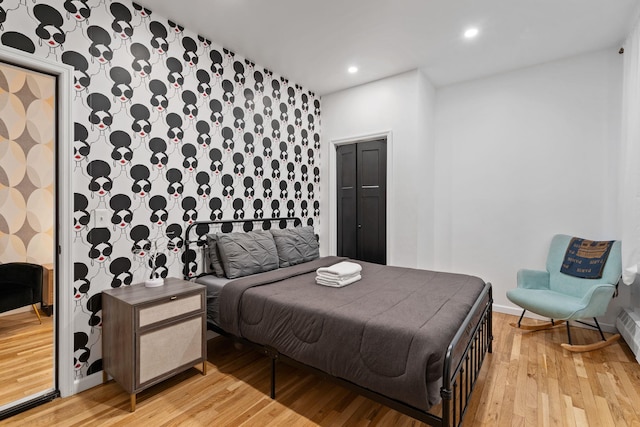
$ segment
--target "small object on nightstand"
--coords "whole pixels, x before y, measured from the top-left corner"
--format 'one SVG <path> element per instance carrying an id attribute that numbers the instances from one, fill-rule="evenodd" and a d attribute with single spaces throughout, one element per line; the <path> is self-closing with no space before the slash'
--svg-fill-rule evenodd
<path id="1" fill-rule="evenodd" d="M 158 287 L 164 285 L 164 279 L 160 277 L 156 278 L 150 279 L 147 279 L 145 282 L 145 287 Z"/>
<path id="2" fill-rule="evenodd" d="M 206 331 L 205 286 L 175 278 L 166 278 L 163 286 L 151 289 L 142 284 L 102 291 L 102 306 L 103 324 L 102 329 L 103 381 L 110 375 L 130 394 L 130 410 L 135 411 L 137 393 L 197 364 L 202 363 L 202 373 L 206 376 Z"/>

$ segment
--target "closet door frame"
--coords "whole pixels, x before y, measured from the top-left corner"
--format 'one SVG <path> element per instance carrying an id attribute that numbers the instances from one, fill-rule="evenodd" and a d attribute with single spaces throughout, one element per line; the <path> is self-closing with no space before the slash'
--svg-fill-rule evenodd
<path id="1" fill-rule="evenodd" d="M 71 161 L 72 155 L 71 149 L 73 138 L 72 128 L 73 118 L 72 102 L 73 68 L 58 61 L 40 58 L 22 51 L 0 46 L 0 61 L 47 74 L 56 77 L 56 93 L 57 105 L 56 124 L 57 128 L 56 149 L 57 164 L 55 168 L 56 180 L 56 220 L 55 241 L 57 253 L 56 290 L 54 297 L 54 380 L 53 389 L 63 397 L 73 394 L 73 326 L 72 317 L 73 311 L 71 295 L 73 295 L 72 252 L 73 208 L 72 203 L 73 197 L 71 173 L 72 169 Z M 39 395 L 51 394 L 51 390 L 33 395 L 12 403 L 11 407 L 26 405 L 30 401 L 38 399 Z"/>
<path id="2" fill-rule="evenodd" d="M 337 252 L 337 206 L 338 202 L 337 181 L 337 157 L 336 152 L 338 146 L 382 139 L 386 139 L 386 185 L 387 189 L 386 212 L 386 261 L 388 265 L 394 265 L 393 255 L 390 251 L 390 237 L 394 232 L 392 224 L 394 224 L 393 211 L 390 207 L 394 202 L 393 195 L 390 189 L 394 187 L 393 176 L 393 141 L 391 129 L 378 132 L 330 140 L 331 146 L 329 150 L 329 172 L 328 176 L 329 194 L 329 228 L 328 232 L 329 236 L 329 247 L 326 252 L 321 248 L 323 255 L 335 255 Z"/>

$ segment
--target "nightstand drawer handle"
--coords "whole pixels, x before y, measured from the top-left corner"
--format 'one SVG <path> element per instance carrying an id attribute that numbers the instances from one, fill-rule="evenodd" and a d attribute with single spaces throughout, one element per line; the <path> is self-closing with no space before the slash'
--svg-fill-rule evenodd
<path id="1" fill-rule="evenodd" d="M 171 295 L 170 300 L 176 300 L 177 298 L 177 296 L 172 296 Z"/>

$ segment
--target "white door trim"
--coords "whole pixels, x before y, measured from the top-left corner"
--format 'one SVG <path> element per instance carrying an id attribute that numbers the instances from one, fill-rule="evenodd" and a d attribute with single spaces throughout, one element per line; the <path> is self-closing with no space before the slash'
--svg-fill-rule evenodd
<path id="1" fill-rule="evenodd" d="M 336 150 L 338 146 L 355 143 L 370 141 L 385 138 L 387 146 L 387 159 L 386 186 L 387 190 L 386 223 L 387 230 L 386 243 L 386 257 L 388 265 L 393 265 L 393 255 L 390 250 L 390 240 L 389 236 L 392 235 L 392 218 L 393 210 L 389 208 L 394 204 L 393 194 L 390 190 L 393 186 L 393 155 L 392 130 L 387 130 L 378 132 L 356 136 L 342 138 L 332 139 L 329 151 L 329 254 L 334 255 L 337 253 L 337 186 Z"/>
<path id="2" fill-rule="evenodd" d="M 58 195 L 57 202 L 58 216 L 55 220 L 54 240 L 59 244 L 57 262 L 57 298 L 54 302 L 54 330 L 58 332 L 55 343 L 57 388 L 63 397 L 73 394 L 73 346 L 72 297 L 73 293 L 72 254 L 72 241 L 73 219 L 71 167 L 70 163 L 73 137 L 72 129 L 73 115 L 71 99 L 73 79 L 73 68 L 63 63 L 39 58 L 24 52 L 0 46 L 0 60 L 55 76 L 57 77 L 57 143 L 58 162 L 56 166 L 56 172 L 58 179 L 56 187 Z"/>

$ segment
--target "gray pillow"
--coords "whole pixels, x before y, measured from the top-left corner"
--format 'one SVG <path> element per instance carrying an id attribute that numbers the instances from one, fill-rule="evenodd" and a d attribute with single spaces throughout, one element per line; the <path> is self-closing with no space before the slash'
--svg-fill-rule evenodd
<path id="1" fill-rule="evenodd" d="M 231 279 L 257 273 L 273 270 L 278 268 L 278 255 L 273 237 L 270 232 L 258 230 L 258 231 L 230 233 L 217 233 L 217 245 L 219 252 L 222 265 L 227 278 Z"/>
<path id="2" fill-rule="evenodd" d="M 220 277 L 225 277 L 225 273 L 222 265 L 220 261 L 220 256 L 218 247 L 217 242 L 217 238 L 216 234 L 207 234 L 207 244 L 208 256 L 210 271 L 212 271 L 215 276 Z"/>
<path id="3" fill-rule="evenodd" d="M 313 260 L 319 258 L 319 245 L 312 226 L 306 226 L 304 227 L 298 227 L 290 229 L 272 229 L 271 232 L 274 238 L 278 254 L 280 268 L 294 265 Z"/>

